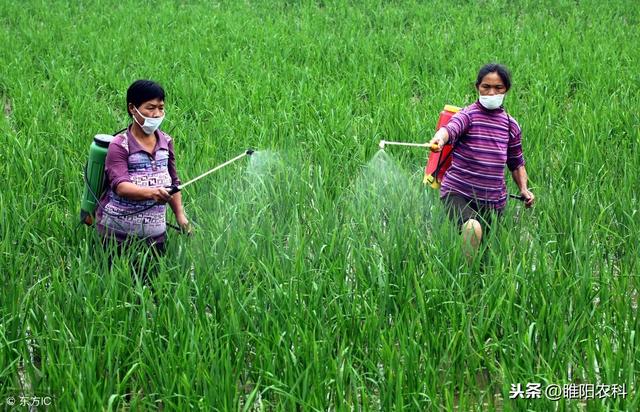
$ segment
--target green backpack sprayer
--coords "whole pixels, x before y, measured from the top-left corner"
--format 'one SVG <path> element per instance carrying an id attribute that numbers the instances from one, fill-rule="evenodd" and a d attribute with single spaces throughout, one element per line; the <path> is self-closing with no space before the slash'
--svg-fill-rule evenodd
<path id="1" fill-rule="evenodd" d="M 101 196 L 104 190 L 104 176 L 105 160 L 108 150 L 109 145 L 115 136 L 98 133 L 94 138 L 90 146 L 88 160 L 84 172 L 85 187 L 81 202 L 80 221 L 88 225 L 92 225 L 94 221 L 94 214 Z"/>
<path id="2" fill-rule="evenodd" d="M 94 138 L 90 146 L 88 160 L 83 174 L 85 186 L 83 196 L 81 201 L 80 222 L 91 226 L 95 220 L 95 211 L 98 205 L 100 199 L 105 189 L 104 185 L 105 181 L 105 161 L 109 146 L 116 135 L 98 134 Z M 166 187 L 170 195 L 177 193 L 189 185 L 214 172 L 246 156 L 251 156 L 255 151 L 251 149 L 247 149 L 246 151 L 239 155 L 178 186 L 174 185 Z M 140 209 L 121 216 L 140 213 L 155 205 L 145 206 Z"/>

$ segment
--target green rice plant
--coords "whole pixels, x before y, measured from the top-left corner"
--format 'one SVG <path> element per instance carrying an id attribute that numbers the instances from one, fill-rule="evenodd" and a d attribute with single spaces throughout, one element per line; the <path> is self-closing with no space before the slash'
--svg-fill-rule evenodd
<path id="1" fill-rule="evenodd" d="M 0 296 L 0 399 L 50 395 L 55 410 L 586 410 L 638 410 L 638 257 L 639 106 L 640 10 L 633 1 L 399 2 L 360 1 L 236 2 L 80 2 L 36 1 L 0 3 L 0 271 L 5 288 Z M 82 170 L 93 134 L 115 132 L 126 126 L 125 90 L 136 78 L 154 78 L 167 90 L 167 118 L 162 127 L 175 138 L 178 170 L 183 182 L 252 147 L 257 153 L 184 189 L 183 199 L 195 233 L 190 238 L 169 231 L 166 256 L 154 261 L 157 271 L 150 285 L 142 283 L 136 263 L 152 263 L 147 250 L 133 248 L 111 262 L 93 228 L 78 226 L 77 214 L 83 189 Z M 533 211 L 512 200 L 483 246 L 483 255 L 469 266 L 465 261 L 457 228 L 447 219 L 437 193 L 421 185 L 426 153 L 418 149 L 378 148 L 379 140 L 428 142 L 443 104 L 467 105 L 477 99 L 473 85 L 478 67 L 493 59 L 511 67 L 514 83 L 504 105 L 521 126 L 530 185 L 538 200 Z M 627 396 L 586 399 L 510 399 L 512 385 L 626 384 Z"/>

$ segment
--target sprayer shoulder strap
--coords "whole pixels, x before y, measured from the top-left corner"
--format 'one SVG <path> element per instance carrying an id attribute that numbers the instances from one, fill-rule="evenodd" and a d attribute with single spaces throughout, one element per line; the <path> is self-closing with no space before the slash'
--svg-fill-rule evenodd
<path id="1" fill-rule="evenodd" d="M 128 155 L 130 151 L 129 152 L 128 136 L 126 132 L 127 132 L 128 128 L 123 128 L 112 135 L 115 137 L 122 135 L 123 137 L 121 145 L 125 150 L 126 151 Z"/>
<path id="2" fill-rule="evenodd" d="M 459 139 L 453 144 L 452 145 L 451 150 L 444 156 L 445 157 L 439 156 L 437 164 L 433 174 L 436 176 L 440 173 L 440 170 L 445 163 L 446 163 L 447 159 L 452 156 L 454 150 Z"/>
<path id="3" fill-rule="evenodd" d="M 440 156 L 439 155 L 438 161 L 436 167 L 434 171 L 434 175 L 437 176 L 439 173 L 441 168 L 452 155 L 458 143 L 466 134 L 466 133 L 462 135 L 452 144 L 451 145 L 451 149 L 444 157 Z"/>
<path id="4" fill-rule="evenodd" d="M 163 135 L 166 140 L 168 144 L 169 143 L 173 140 L 171 136 L 163 131 L 162 130 L 158 130 L 159 135 Z"/>

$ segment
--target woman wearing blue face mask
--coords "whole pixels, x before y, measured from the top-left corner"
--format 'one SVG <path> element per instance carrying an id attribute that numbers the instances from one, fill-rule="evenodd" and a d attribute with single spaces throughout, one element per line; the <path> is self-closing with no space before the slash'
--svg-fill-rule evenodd
<path id="1" fill-rule="evenodd" d="M 173 142 L 171 137 L 159 129 L 165 114 L 165 92 L 159 84 L 148 80 L 136 80 L 127 91 L 127 110 L 132 121 L 128 128 L 115 136 L 109 147 L 105 162 L 105 184 L 106 190 L 99 203 L 96 215 L 97 229 L 106 241 L 115 241 L 119 251 L 126 242 L 136 240 L 144 240 L 159 254 L 163 254 L 166 228 L 165 203 L 169 203 L 182 230 L 189 231 L 189 224 L 183 208 L 180 192 L 170 196 L 166 186 L 181 184 L 176 169 Z"/>
<path id="2" fill-rule="evenodd" d="M 491 63 L 483 66 L 478 73 L 475 85 L 478 93 L 478 100 L 454 115 L 448 124 L 438 130 L 429 143 L 438 147 L 437 152 L 448 142 L 454 146 L 451 167 L 446 171 L 442 182 L 440 194 L 449 214 L 460 226 L 465 244 L 472 247 L 466 251 L 470 257 L 479 246 L 483 233 L 483 226 L 489 225 L 493 217 L 501 214 L 507 202 L 507 195 L 504 173 L 505 165 L 510 171 L 513 179 L 518 187 L 526 207 L 532 207 L 536 198 L 528 188 L 528 180 L 521 142 L 521 130 L 519 124 L 503 108 L 504 99 L 511 87 L 511 76 L 506 67 L 500 64 Z"/>

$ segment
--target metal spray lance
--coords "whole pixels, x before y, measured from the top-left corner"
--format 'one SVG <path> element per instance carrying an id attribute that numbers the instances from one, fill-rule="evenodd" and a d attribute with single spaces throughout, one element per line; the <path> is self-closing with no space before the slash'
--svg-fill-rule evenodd
<path id="1" fill-rule="evenodd" d="M 221 164 L 198 176 L 180 185 L 172 185 L 167 187 L 169 194 L 172 195 L 182 190 L 187 186 L 218 170 L 246 156 L 251 156 L 255 150 L 249 149 L 243 153 Z"/>

